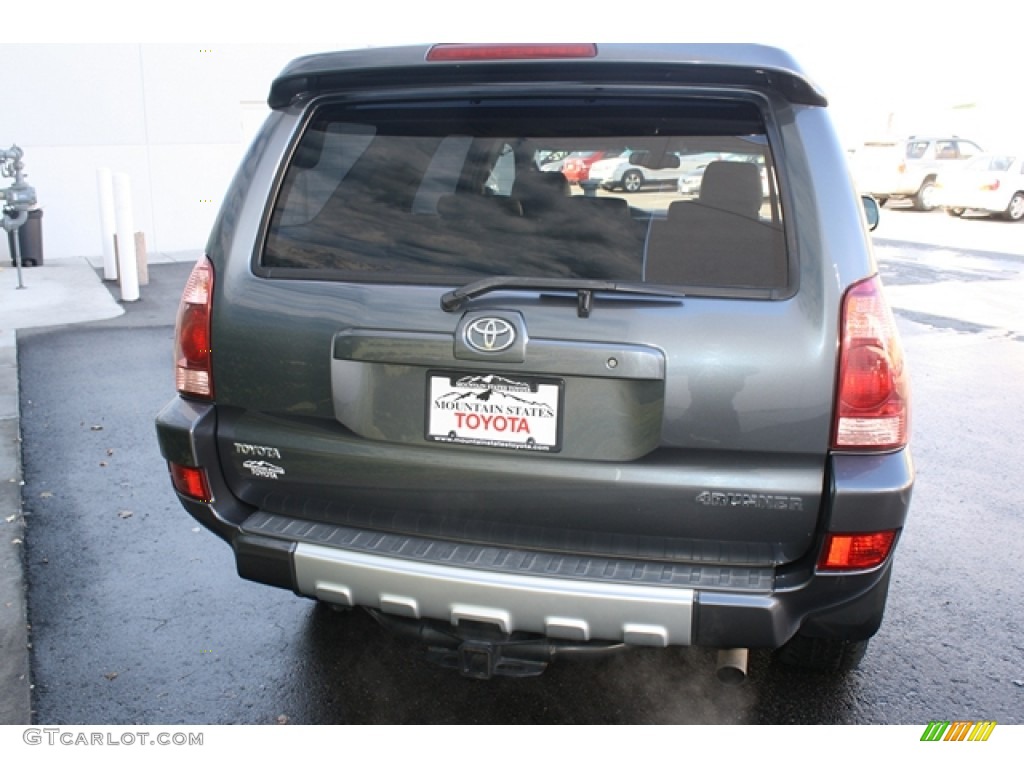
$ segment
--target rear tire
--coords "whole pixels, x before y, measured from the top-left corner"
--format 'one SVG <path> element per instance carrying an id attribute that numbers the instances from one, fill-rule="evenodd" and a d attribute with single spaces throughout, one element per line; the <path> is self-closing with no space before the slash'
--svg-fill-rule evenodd
<path id="1" fill-rule="evenodd" d="M 1003 215 L 1004 218 L 1010 221 L 1021 221 L 1024 217 L 1024 192 L 1017 192 L 1013 197 Z"/>
<path id="2" fill-rule="evenodd" d="M 923 184 L 913 199 L 913 204 L 915 209 L 921 211 L 931 211 L 935 209 L 935 187 L 933 179 L 927 179 Z"/>
<path id="3" fill-rule="evenodd" d="M 865 654 L 869 640 L 851 641 L 841 639 L 809 637 L 798 634 L 776 652 L 776 659 L 787 666 L 817 674 L 835 674 L 851 671 L 859 665 Z"/>

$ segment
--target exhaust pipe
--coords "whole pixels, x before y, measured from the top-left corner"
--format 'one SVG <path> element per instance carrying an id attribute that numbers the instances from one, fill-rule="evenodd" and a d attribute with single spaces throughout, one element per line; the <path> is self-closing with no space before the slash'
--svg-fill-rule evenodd
<path id="1" fill-rule="evenodd" d="M 722 649 L 718 651 L 716 671 L 716 677 L 721 683 L 734 686 L 742 684 L 747 677 L 748 649 L 744 648 L 735 648 L 733 649 Z"/>

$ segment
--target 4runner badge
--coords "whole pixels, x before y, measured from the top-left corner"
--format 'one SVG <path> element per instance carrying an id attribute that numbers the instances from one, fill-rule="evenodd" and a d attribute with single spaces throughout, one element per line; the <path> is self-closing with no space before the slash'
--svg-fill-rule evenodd
<path id="1" fill-rule="evenodd" d="M 804 503 L 800 497 L 781 495 L 774 495 L 759 493 L 715 491 L 704 490 L 697 495 L 695 501 L 706 506 L 737 506 L 767 509 L 802 511 Z"/>
<path id="2" fill-rule="evenodd" d="M 516 341 L 516 332 L 512 324 L 502 318 L 494 317 L 481 317 L 467 325 L 464 332 L 467 345 L 476 351 L 485 352 L 499 352 L 509 348 Z"/>
<path id="3" fill-rule="evenodd" d="M 285 470 L 282 468 L 265 461 L 251 460 L 243 462 L 242 466 L 250 471 L 254 477 L 258 477 L 277 480 L 280 475 L 285 474 Z"/>

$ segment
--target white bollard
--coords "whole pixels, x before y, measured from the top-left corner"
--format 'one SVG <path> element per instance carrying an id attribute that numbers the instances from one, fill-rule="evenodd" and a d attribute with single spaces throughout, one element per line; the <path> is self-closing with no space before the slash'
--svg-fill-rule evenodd
<path id="1" fill-rule="evenodd" d="M 135 246 L 130 180 L 126 173 L 115 173 L 113 177 L 113 186 L 117 240 L 118 266 L 122 302 L 133 302 L 139 299 L 139 286 L 137 262 Z"/>
<path id="2" fill-rule="evenodd" d="M 117 267 L 114 246 L 114 236 L 116 231 L 114 198 L 112 176 L 111 170 L 107 168 L 98 168 L 97 173 L 97 182 L 100 211 L 101 234 L 103 249 L 104 280 L 117 280 Z"/>

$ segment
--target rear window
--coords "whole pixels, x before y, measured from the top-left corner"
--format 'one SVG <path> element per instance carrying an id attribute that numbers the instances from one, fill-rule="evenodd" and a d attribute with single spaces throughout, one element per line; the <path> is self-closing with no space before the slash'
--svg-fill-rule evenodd
<path id="1" fill-rule="evenodd" d="M 728 289 L 777 292 L 788 285 L 789 274 L 778 182 L 765 124 L 756 103 L 721 99 L 680 101 L 615 101 L 546 102 L 486 100 L 460 103 L 399 103 L 368 105 L 321 105 L 312 115 L 293 150 L 270 218 L 257 270 L 268 277 L 311 276 L 340 280 L 451 284 L 491 276 L 609 279 L 712 290 Z"/>

